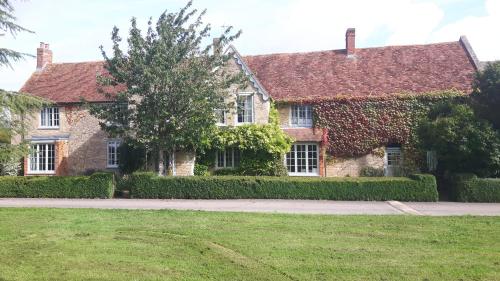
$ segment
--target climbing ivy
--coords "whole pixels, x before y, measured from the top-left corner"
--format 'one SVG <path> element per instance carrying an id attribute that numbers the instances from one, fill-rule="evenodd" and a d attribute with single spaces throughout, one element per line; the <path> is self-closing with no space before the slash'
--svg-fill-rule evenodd
<path id="1" fill-rule="evenodd" d="M 418 95 L 406 94 L 376 97 L 341 97 L 331 100 L 323 100 L 312 103 L 314 110 L 316 126 L 328 129 L 329 140 L 327 149 L 330 155 L 341 157 L 349 157 L 363 155 L 371 152 L 375 149 L 393 143 L 406 145 L 410 150 L 415 141 L 415 130 L 418 122 L 429 110 L 435 103 L 447 99 L 465 100 L 466 96 L 462 92 L 452 91 L 444 91 Z"/>

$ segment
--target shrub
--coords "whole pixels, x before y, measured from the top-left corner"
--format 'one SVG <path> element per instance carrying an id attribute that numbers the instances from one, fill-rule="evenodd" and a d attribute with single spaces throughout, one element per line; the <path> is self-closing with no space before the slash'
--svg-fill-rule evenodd
<path id="1" fill-rule="evenodd" d="M 310 199 L 333 200 L 390 200 L 413 201 L 437 201 L 438 196 L 435 178 L 430 175 L 414 175 L 408 178 L 317 178 L 295 177 L 247 177 L 237 176 L 215 177 L 159 177 L 152 173 L 134 173 L 129 178 L 129 185 L 132 198 L 160 198 L 167 199 L 171 198 L 186 199 L 241 199 L 248 198 L 271 199 Z"/>
<path id="2" fill-rule="evenodd" d="M 452 195 L 456 201 L 465 202 L 500 202 L 500 178 L 479 178 L 473 174 L 459 174 L 454 176 L 453 177 L 451 186 L 452 188 Z"/>
<path id="3" fill-rule="evenodd" d="M 383 168 L 376 168 L 369 166 L 364 166 L 366 167 L 362 167 L 360 171 L 360 176 L 365 177 L 380 177 L 384 176 L 384 172 Z"/>
<path id="4" fill-rule="evenodd" d="M 90 176 L 36 176 L 18 177 L 10 176 L 0 177 L 0 197 L 36 198 L 112 198 L 115 186 L 114 177 L 113 173 L 96 173 Z"/>
<path id="5" fill-rule="evenodd" d="M 417 130 L 420 143 L 423 149 L 436 152 L 437 160 L 437 174 L 473 173 L 483 177 L 500 176 L 500 135 L 493 129 L 489 123 L 476 117 L 471 107 L 467 105 L 455 104 L 448 102 L 443 102 L 432 108 L 426 119 L 422 120 Z"/>
<path id="6" fill-rule="evenodd" d="M 195 163 L 194 168 L 194 175 L 197 176 L 208 176 L 209 174 L 209 167 L 206 165 L 201 164 L 197 163 Z"/>

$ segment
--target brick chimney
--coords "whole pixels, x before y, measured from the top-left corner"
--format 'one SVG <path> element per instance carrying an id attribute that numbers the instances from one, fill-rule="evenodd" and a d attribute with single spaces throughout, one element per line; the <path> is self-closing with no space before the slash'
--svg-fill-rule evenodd
<path id="1" fill-rule="evenodd" d="M 222 53 L 221 39 L 219 38 L 213 38 L 213 47 L 214 55 L 221 55 Z"/>
<path id="2" fill-rule="evenodd" d="M 40 46 L 37 50 L 37 70 L 40 70 L 44 68 L 47 64 L 51 64 L 52 62 L 52 52 L 49 48 L 49 44 L 43 43 L 45 42 L 40 42 Z"/>
<path id="3" fill-rule="evenodd" d="M 346 52 L 348 57 L 353 57 L 355 54 L 355 28 L 348 28 L 346 32 Z"/>

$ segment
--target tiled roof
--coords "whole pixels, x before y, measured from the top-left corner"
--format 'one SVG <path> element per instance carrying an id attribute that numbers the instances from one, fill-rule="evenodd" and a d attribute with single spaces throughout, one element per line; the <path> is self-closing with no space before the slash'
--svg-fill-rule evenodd
<path id="1" fill-rule="evenodd" d="M 69 103 L 80 102 L 82 98 L 88 101 L 94 102 L 99 101 L 107 101 L 103 94 L 98 92 L 97 80 L 97 75 L 104 73 L 103 62 L 99 62 L 63 63 L 55 63 L 46 65 L 44 69 L 36 71 L 32 75 L 24 85 L 20 91 L 44 98 L 54 102 L 65 103 Z"/>
<path id="2" fill-rule="evenodd" d="M 356 49 L 354 57 L 347 57 L 345 50 L 338 50 L 302 53 L 278 54 L 251 56 L 244 57 L 245 62 L 273 99 L 280 101 L 291 101 L 334 98 L 340 96 L 375 96 L 399 93 L 422 93 L 454 89 L 469 93 L 471 89 L 471 83 L 475 69 L 474 63 L 460 40 L 456 42 L 422 45 L 400 46 L 392 46 L 376 48 Z"/>
<path id="3" fill-rule="evenodd" d="M 407 93 L 421 93 L 454 89 L 466 92 L 471 92 L 471 82 L 476 69 L 461 40 L 456 42 L 424 45 L 400 46 L 393 46 L 376 48 L 356 49 L 355 57 L 348 58 L 344 50 L 337 50 L 305 53 L 275 54 L 243 57 L 245 64 L 272 98 L 279 101 L 293 101 L 317 99 L 325 99 L 341 96 L 357 97 Z M 98 91 L 96 76 L 104 71 L 102 62 L 60 63 L 48 64 L 44 69 L 35 71 L 20 91 L 45 98 L 54 102 L 65 103 L 80 102 L 82 98 L 90 102 L 106 101 L 105 97 Z"/>

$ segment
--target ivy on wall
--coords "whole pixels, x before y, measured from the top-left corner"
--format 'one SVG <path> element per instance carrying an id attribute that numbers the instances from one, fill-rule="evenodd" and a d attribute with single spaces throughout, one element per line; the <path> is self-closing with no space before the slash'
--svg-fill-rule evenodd
<path id="1" fill-rule="evenodd" d="M 323 100 L 312 103 L 314 110 L 315 126 L 328 129 L 329 140 L 327 149 L 330 154 L 337 157 L 350 157 L 368 154 L 380 147 L 391 143 L 404 145 L 413 144 L 415 135 L 415 130 L 419 119 L 425 115 L 433 104 L 446 99 L 467 99 L 463 93 L 455 91 L 445 91 L 416 95 L 406 94 L 377 97 L 341 97 L 331 100 Z"/>

